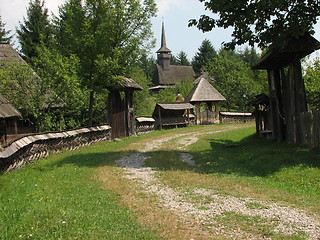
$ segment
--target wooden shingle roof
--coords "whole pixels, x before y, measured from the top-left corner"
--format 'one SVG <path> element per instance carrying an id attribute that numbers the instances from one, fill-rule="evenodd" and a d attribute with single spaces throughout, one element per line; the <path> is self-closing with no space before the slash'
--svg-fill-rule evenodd
<path id="1" fill-rule="evenodd" d="M 153 84 L 156 85 L 173 85 L 179 82 L 184 81 L 194 81 L 195 77 L 195 73 L 192 67 L 193 66 L 174 65 L 170 65 L 170 67 L 168 71 L 163 70 L 162 66 L 158 64 L 156 64 L 156 69 L 155 74 L 153 78 Z"/>
<path id="2" fill-rule="evenodd" d="M 20 117 L 22 117 L 21 116 L 20 112 L 13 107 L 6 98 L 1 95 L 0 96 L 0 118 Z"/>
<path id="3" fill-rule="evenodd" d="M 116 80 L 112 86 L 108 87 L 110 89 L 124 90 L 128 89 L 135 90 L 142 90 L 143 88 L 137 83 L 132 79 L 127 77 L 118 77 L 120 78 Z"/>
<path id="4" fill-rule="evenodd" d="M 24 61 L 17 52 L 13 49 L 11 45 L 7 43 L 0 43 L 0 63 L 3 62 L 15 62 L 20 61 L 18 62 L 24 63 Z"/>
<path id="5" fill-rule="evenodd" d="M 288 65 L 292 60 L 292 59 L 296 58 L 300 59 L 306 56 L 319 49 L 320 49 L 320 42 L 316 40 L 316 39 L 309 35 L 305 35 L 297 39 L 293 38 L 287 41 L 285 45 L 281 47 L 277 47 L 273 45 L 270 46 L 270 48 L 252 68 L 253 69 L 265 69 L 280 68 Z"/>
<path id="6" fill-rule="evenodd" d="M 185 99 L 185 102 L 208 102 L 221 101 L 225 101 L 226 99 L 204 78 L 201 78 L 198 83 L 192 90 L 189 94 Z"/>

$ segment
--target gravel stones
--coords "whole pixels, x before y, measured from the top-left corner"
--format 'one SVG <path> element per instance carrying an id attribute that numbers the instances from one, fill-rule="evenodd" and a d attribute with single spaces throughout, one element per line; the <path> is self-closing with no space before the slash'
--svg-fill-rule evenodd
<path id="1" fill-rule="evenodd" d="M 258 217 L 264 219 L 272 221 L 275 225 L 273 231 L 288 235 L 294 234 L 298 232 L 304 232 L 308 239 L 320 239 L 320 224 L 311 216 L 304 211 L 286 206 L 281 206 L 273 202 L 264 201 L 260 201 L 250 198 L 245 198 L 230 196 L 223 196 L 219 195 L 214 191 L 206 189 L 189 189 L 181 189 L 177 190 L 163 184 L 159 178 L 157 171 L 149 167 L 146 167 L 144 162 L 147 158 L 143 153 L 161 148 L 161 145 L 173 139 L 177 139 L 178 149 L 183 150 L 186 145 L 196 142 L 198 139 L 196 135 L 211 134 L 214 132 L 202 132 L 195 134 L 181 134 L 157 140 L 150 143 L 146 144 L 140 153 L 136 153 L 118 160 L 116 163 L 125 170 L 124 177 L 139 182 L 146 193 L 156 196 L 162 206 L 173 211 L 182 216 L 191 216 L 204 226 L 228 238 L 235 239 L 253 239 L 249 234 L 240 230 L 231 230 L 222 225 L 217 223 L 214 219 L 215 216 L 220 216 L 228 212 L 254 217 Z M 191 154 L 181 152 L 181 160 L 195 167 L 196 165 Z M 202 197 L 207 199 L 204 203 L 195 201 L 191 196 L 196 196 L 198 199 Z M 261 238 L 268 239 L 266 236 Z"/>

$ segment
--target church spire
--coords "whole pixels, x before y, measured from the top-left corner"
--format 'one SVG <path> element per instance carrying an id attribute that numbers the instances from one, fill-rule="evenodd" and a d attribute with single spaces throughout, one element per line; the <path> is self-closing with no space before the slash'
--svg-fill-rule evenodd
<path id="1" fill-rule="evenodd" d="M 161 42 L 161 46 L 159 50 L 158 49 L 157 53 L 170 53 L 171 51 L 171 50 L 167 48 L 166 43 L 165 31 L 164 26 L 164 22 L 162 22 L 162 29 Z"/>
<path id="2" fill-rule="evenodd" d="M 170 69 L 170 64 L 171 50 L 167 48 L 166 43 L 165 33 L 164 26 L 164 22 L 162 22 L 162 30 L 161 41 L 161 45 L 160 49 L 156 52 L 157 54 L 158 61 L 164 71 L 169 71 Z"/>

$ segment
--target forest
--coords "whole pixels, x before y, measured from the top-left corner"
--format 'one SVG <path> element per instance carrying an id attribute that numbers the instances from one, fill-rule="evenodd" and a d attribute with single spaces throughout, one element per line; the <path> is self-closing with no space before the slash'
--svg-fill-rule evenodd
<path id="1" fill-rule="evenodd" d="M 150 19 L 156 16 L 157 8 L 154 0 L 141 1 L 129 0 L 126 5 L 120 0 L 111 0 L 112 4 L 108 4 L 104 1 L 90 0 L 84 2 L 80 0 L 69 0 L 60 7 L 58 16 L 50 17 L 44 1 L 40 0 L 31 0 L 24 20 L 17 28 L 17 37 L 21 48 L 19 52 L 39 77 L 31 83 L 23 80 L 30 72 L 22 66 L 1 66 L 0 77 L 1 84 L 0 93 L 6 97 L 13 105 L 20 109 L 26 120 L 34 121 L 39 131 L 51 131 L 103 124 L 107 123 L 107 100 L 108 92 L 107 87 L 115 83 L 120 75 L 130 77 L 142 86 L 144 90 L 135 93 L 136 116 L 151 116 L 156 102 L 172 102 L 176 100 L 177 94 L 187 95 L 193 87 L 195 83 L 185 81 L 179 83 L 173 88 L 163 90 L 155 94 L 151 94 L 149 89 L 157 61 L 150 50 L 155 44 Z M 203 72 L 208 72 L 208 80 L 228 100 L 221 105 L 221 110 L 246 112 L 252 111 L 252 107 L 246 104 L 256 95 L 262 93 L 268 93 L 267 75 L 265 71 L 252 70 L 251 68 L 259 59 L 266 48 L 245 47 L 234 50 L 224 48 L 214 49 L 210 40 L 206 39 L 202 43 L 193 57 L 189 59 L 185 52 L 172 53 L 171 64 L 182 65 L 192 65 L 195 72 L 198 76 Z M 310 60 L 306 59 L 304 63 L 304 77 L 308 104 L 310 109 L 318 109 L 320 104 L 320 58 Z M 6 28 L 0 16 L 0 43 L 11 43 L 12 39 L 11 30 Z M 11 80 L 14 73 L 16 81 Z M 52 106 L 60 106 L 53 110 Z"/>

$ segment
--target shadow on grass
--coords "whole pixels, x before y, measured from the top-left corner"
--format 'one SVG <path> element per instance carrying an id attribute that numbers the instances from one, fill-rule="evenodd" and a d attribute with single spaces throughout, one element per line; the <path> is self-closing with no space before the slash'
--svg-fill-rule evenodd
<path id="1" fill-rule="evenodd" d="M 320 148 L 301 148 L 291 144 L 283 143 L 273 142 L 258 138 L 253 135 L 236 142 L 227 140 L 213 139 L 210 140 L 211 147 L 203 151 L 197 151 L 189 152 L 193 157 L 198 167 L 191 166 L 185 162 L 177 159 L 181 159 L 181 154 L 186 153 L 185 151 L 155 151 L 144 153 L 148 158 L 145 160 L 147 166 L 155 168 L 161 171 L 184 170 L 191 170 L 199 172 L 203 174 L 217 173 L 228 174 L 236 174 L 244 176 L 267 176 L 284 168 L 295 166 L 320 168 Z M 92 151 L 89 153 L 78 153 L 64 158 L 55 164 L 56 168 L 66 164 L 70 164 L 82 167 L 87 167 L 94 168 L 104 166 L 116 166 L 116 160 L 133 155 L 138 152 L 132 151 L 102 152 L 96 152 Z"/>
<path id="2" fill-rule="evenodd" d="M 202 164 L 202 173 L 224 173 L 228 174 L 235 173 L 246 176 L 267 176 L 282 169 L 295 166 L 320 168 L 320 148 L 303 148 L 293 144 L 273 142 L 252 135 L 237 142 L 227 140 L 213 139 L 210 141 L 211 149 L 203 153 L 196 153 L 194 157 L 198 157 L 198 163 Z M 212 157 L 209 160 L 208 156 Z"/>

